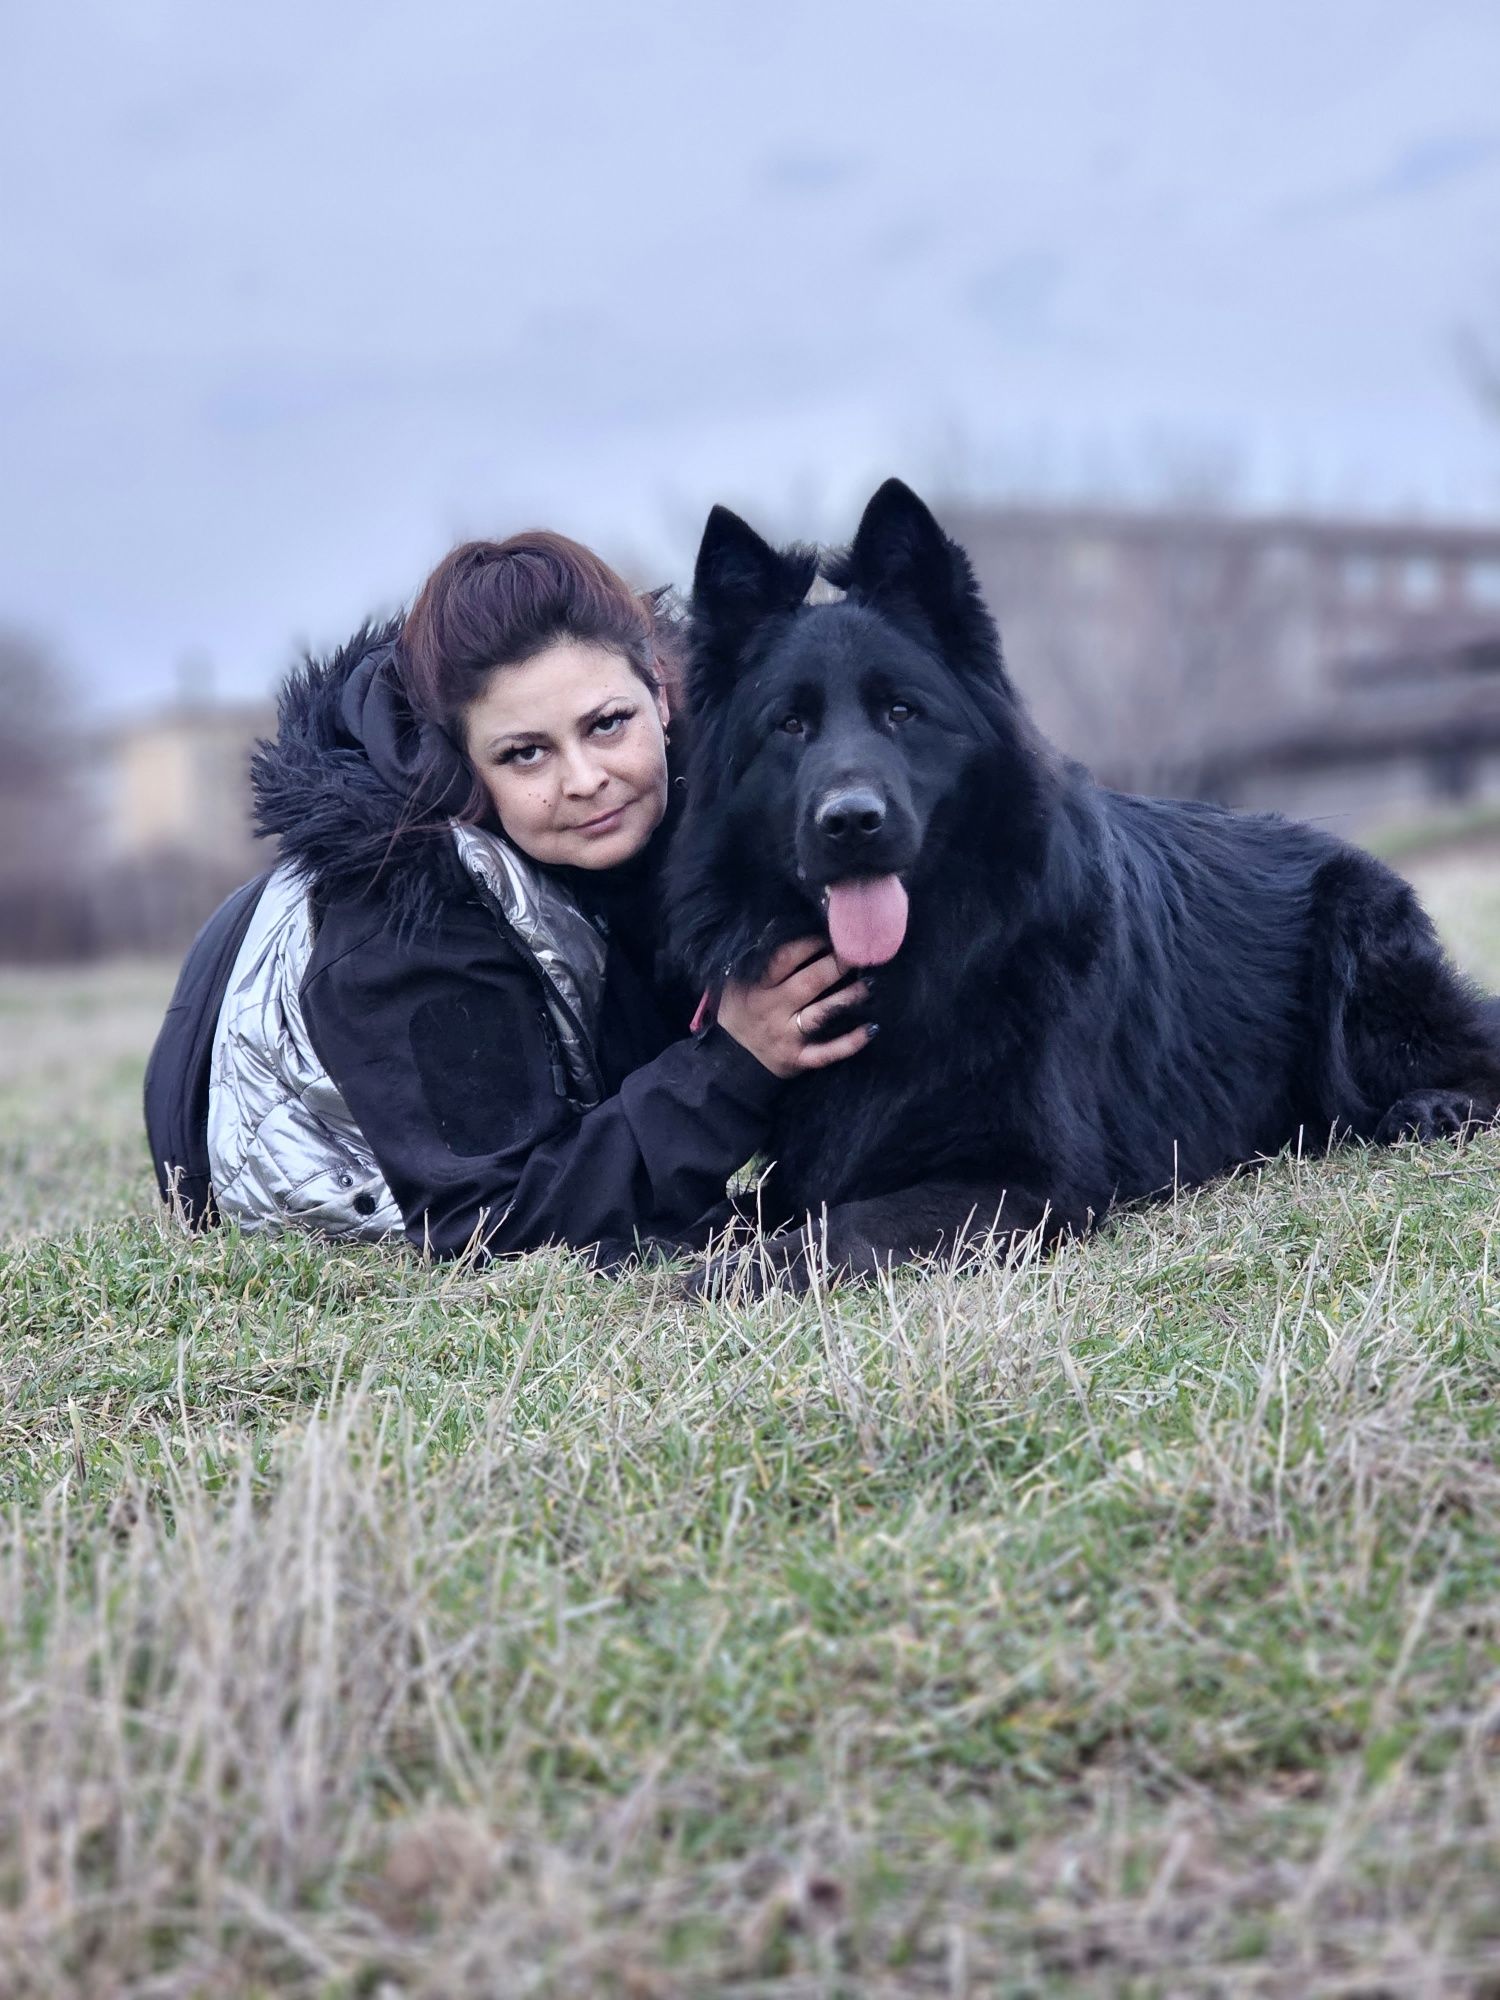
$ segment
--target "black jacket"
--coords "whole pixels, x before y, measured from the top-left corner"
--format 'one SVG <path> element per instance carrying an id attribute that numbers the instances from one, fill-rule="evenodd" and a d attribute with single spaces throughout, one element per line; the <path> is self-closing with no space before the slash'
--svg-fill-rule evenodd
<path id="1" fill-rule="evenodd" d="M 312 1044 L 373 1152 L 416 1245 L 446 1256 L 477 1242 L 493 1254 L 564 1242 L 618 1258 L 643 1238 L 700 1244 L 722 1212 L 727 1180 L 763 1143 L 779 1081 L 721 1029 L 687 1037 L 692 998 L 657 979 L 657 873 L 666 829 L 629 868 L 598 877 L 569 873 L 569 887 L 610 940 L 594 1055 L 608 1095 L 582 1113 L 562 1097 L 540 966 L 480 892 L 457 857 L 447 820 L 465 774 L 416 780 L 425 744 L 388 667 L 395 629 L 366 630 L 327 662 L 308 662 L 283 688 L 277 741 L 262 745 L 253 766 L 259 827 L 304 874 L 313 892 L 317 934 L 300 995 Z"/>

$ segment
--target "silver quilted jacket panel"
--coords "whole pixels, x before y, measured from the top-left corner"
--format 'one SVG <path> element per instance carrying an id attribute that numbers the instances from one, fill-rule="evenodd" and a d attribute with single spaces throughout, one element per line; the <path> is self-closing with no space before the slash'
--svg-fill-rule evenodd
<path id="1" fill-rule="evenodd" d="M 598 1103 L 601 1095 L 594 1050 L 603 991 L 607 947 L 605 939 L 556 878 L 525 858 L 506 842 L 472 825 L 454 822 L 453 832 L 457 850 L 470 874 L 546 974 L 548 1012 L 566 1072 L 557 1080 L 561 1094 L 580 1109 Z"/>
<path id="2" fill-rule="evenodd" d="M 306 881 L 291 864 L 282 864 L 269 879 L 236 960 L 220 1011 L 212 1055 L 208 1132 L 212 1187 L 219 1213 L 249 1229 L 306 1228 L 337 1239 L 375 1241 L 402 1230 L 404 1221 L 362 1134 L 312 1048 L 303 1018 L 299 993 L 314 943 Z M 594 1042 L 604 983 L 605 940 L 560 884 L 499 839 L 475 827 L 454 824 L 457 852 L 485 896 L 539 966 L 558 1055 L 554 1086 L 579 1110 L 600 1101 Z"/>

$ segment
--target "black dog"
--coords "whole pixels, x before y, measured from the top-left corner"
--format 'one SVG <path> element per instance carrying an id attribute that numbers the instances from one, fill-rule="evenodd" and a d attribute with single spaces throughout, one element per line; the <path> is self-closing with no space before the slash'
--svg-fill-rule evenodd
<path id="1" fill-rule="evenodd" d="M 673 857 L 671 893 L 674 947 L 698 986 L 758 973 L 778 943 L 824 927 L 847 964 L 877 967 L 869 1009 L 882 1033 L 862 1054 L 788 1086 L 777 1118 L 762 1205 L 767 1226 L 787 1228 L 774 1257 L 793 1282 L 806 1278 L 810 1215 L 833 1269 L 861 1273 L 989 1231 L 1058 1233 L 1086 1227 L 1115 1201 L 1194 1184 L 1289 1145 L 1450 1135 L 1495 1117 L 1500 1101 L 1500 1017 L 1448 964 L 1409 886 L 1373 858 L 1311 827 L 1200 804 L 1108 792 L 1039 736 L 1010 681 L 966 556 L 907 487 L 890 480 L 870 500 L 851 549 L 822 563 L 843 602 L 805 604 L 819 560 L 809 549 L 775 550 L 726 509 L 710 514 L 696 566 L 689 695 L 694 722 L 688 804 Z"/>

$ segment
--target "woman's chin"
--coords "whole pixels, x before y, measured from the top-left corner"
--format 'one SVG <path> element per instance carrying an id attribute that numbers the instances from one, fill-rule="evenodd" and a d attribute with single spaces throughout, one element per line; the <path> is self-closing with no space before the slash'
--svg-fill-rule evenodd
<path id="1" fill-rule="evenodd" d="M 604 870 L 618 866 L 634 858 L 646 845 L 654 828 L 637 809 L 632 808 L 623 813 L 617 825 L 593 835 L 582 833 L 571 836 L 563 843 L 554 858 L 562 865 L 587 870 Z"/>
<path id="2" fill-rule="evenodd" d="M 579 833 L 568 838 L 568 854 L 556 857 L 566 865 L 580 869 L 601 870 L 614 868 L 632 860 L 647 847 L 665 816 L 665 792 L 660 797 L 640 795 L 623 810 L 617 823 L 595 834 Z"/>

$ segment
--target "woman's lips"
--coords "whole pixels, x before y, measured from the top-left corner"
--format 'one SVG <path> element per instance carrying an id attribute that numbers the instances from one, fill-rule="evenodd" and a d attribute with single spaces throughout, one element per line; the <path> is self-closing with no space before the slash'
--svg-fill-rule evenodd
<path id="1" fill-rule="evenodd" d="M 610 831 L 624 814 L 631 802 L 627 802 L 592 820 L 580 824 L 573 829 L 579 833 L 600 834 Z"/>

